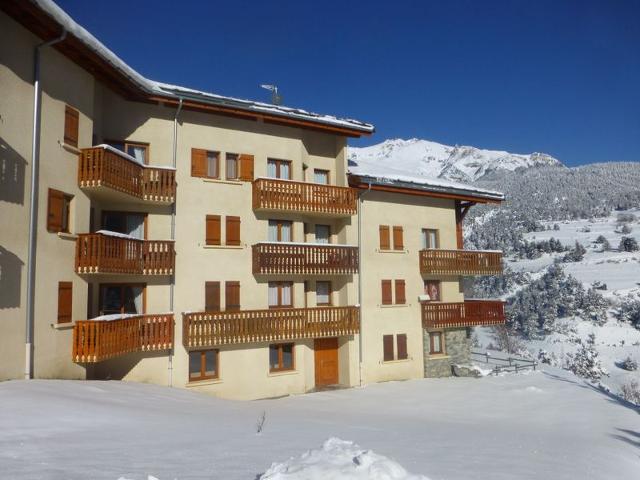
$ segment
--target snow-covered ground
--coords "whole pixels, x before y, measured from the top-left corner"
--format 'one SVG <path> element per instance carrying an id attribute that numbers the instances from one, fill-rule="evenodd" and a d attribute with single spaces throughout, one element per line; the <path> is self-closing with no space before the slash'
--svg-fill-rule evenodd
<path id="1" fill-rule="evenodd" d="M 408 479 L 406 471 L 436 480 L 503 479 L 594 479 L 636 480 L 640 471 L 640 420 L 637 411 L 561 370 L 548 367 L 543 372 L 478 378 L 426 379 L 370 385 L 366 387 L 251 402 L 226 401 L 185 390 L 122 382 L 16 381 L 0 383 L 0 462 L 3 478 L 38 479 L 146 479 L 149 474 L 161 479 L 254 479 L 268 471 L 270 479 Z M 264 431 L 256 435 L 256 424 L 265 411 Z M 357 443 L 328 442 L 333 437 Z"/>

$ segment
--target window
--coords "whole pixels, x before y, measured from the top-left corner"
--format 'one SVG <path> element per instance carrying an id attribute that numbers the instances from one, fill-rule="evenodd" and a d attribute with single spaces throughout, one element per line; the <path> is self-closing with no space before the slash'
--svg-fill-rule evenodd
<path id="1" fill-rule="evenodd" d="M 268 240 L 271 242 L 292 242 L 292 222 L 285 220 L 269 220 L 268 225 Z"/>
<path id="2" fill-rule="evenodd" d="M 317 306 L 327 306 L 331 305 L 331 282 L 327 281 L 316 281 L 316 302 Z"/>
<path id="3" fill-rule="evenodd" d="M 216 281 L 209 281 L 205 283 L 205 311 L 210 312 L 216 312 L 220 311 L 220 282 Z"/>
<path id="4" fill-rule="evenodd" d="M 221 245 L 221 215 L 206 215 L 206 245 Z"/>
<path id="5" fill-rule="evenodd" d="M 392 296 L 392 284 L 391 280 L 381 280 L 381 294 L 382 302 L 381 300 L 382 305 L 390 305 L 393 303 Z"/>
<path id="6" fill-rule="evenodd" d="M 198 177 L 219 178 L 220 174 L 220 165 L 219 161 L 220 157 L 220 153 L 216 151 L 209 151 L 202 149 L 191 148 L 191 176 Z"/>
<path id="7" fill-rule="evenodd" d="M 64 138 L 64 143 L 74 147 L 78 147 L 79 129 L 79 112 L 75 109 L 67 105 L 65 108 Z"/>
<path id="8" fill-rule="evenodd" d="M 274 372 L 292 370 L 294 369 L 294 344 L 290 343 L 291 344 L 277 344 L 269 346 L 269 362 L 270 372 Z"/>
<path id="9" fill-rule="evenodd" d="M 74 197 L 58 190 L 50 189 L 48 191 L 48 203 L 47 230 L 50 232 L 70 232 L 71 204 L 72 198 Z"/>
<path id="10" fill-rule="evenodd" d="M 207 151 L 207 177 L 212 178 L 219 178 L 219 152 Z"/>
<path id="11" fill-rule="evenodd" d="M 330 243 L 331 229 L 329 225 L 325 225 L 315 224 L 315 239 L 316 243 L 326 244 Z"/>
<path id="12" fill-rule="evenodd" d="M 117 211 L 102 211 L 101 228 L 104 230 L 125 234 L 138 239 L 146 239 L 146 214 Z"/>
<path id="13" fill-rule="evenodd" d="M 440 281 L 426 280 L 424 283 L 424 288 L 425 294 L 429 296 L 429 301 L 441 301 L 441 288 Z"/>
<path id="14" fill-rule="evenodd" d="M 225 311 L 235 311 L 240 310 L 240 282 L 236 281 L 225 281 Z"/>
<path id="15" fill-rule="evenodd" d="M 439 248 L 438 235 L 438 231 L 434 229 L 422 229 L 422 249 L 435 249 Z"/>
<path id="16" fill-rule="evenodd" d="M 429 332 L 430 348 L 430 354 L 440 354 L 444 353 L 442 337 L 442 332 Z"/>
<path id="17" fill-rule="evenodd" d="M 285 308 L 293 306 L 292 299 L 292 289 L 293 285 L 292 282 L 269 282 L 268 287 L 268 300 L 269 308 Z"/>
<path id="18" fill-rule="evenodd" d="M 197 351 L 189 352 L 189 381 L 194 381 L 218 378 L 219 374 L 218 363 L 219 350 L 207 350 L 205 351 Z"/>
<path id="19" fill-rule="evenodd" d="M 225 157 L 226 159 L 226 179 L 233 180 L 238 179 L 238 155 L 231 153 L 226 153 Z"/>
<path id="20" fill-rule="evenodd" d="M 149 144 L 147 143 L 124 141 L 107 141 L 106 143 L 111 146 L 127 154 L 135 159 L 138 163 L 143 164 L 148 164 L 149 160 Z"/>
<path id="21" fill-rule="evenodd" d="M 395 303 L 398 304 L 405 304 L 406 302 L 405 287 L 405 281 L 403 280 L 395 280 Z"/>
<path id="22" fill-rule="evenodd" d="M 226 216 L 226 245 L 233 246 L 240 246 L 240 217 L 236 216 Z"/>
<path id="23" fill-rule="evenodd" d="M 239 180 L 248 181 L 253 181 L 254 177 L 254 155 L 242 154 L 238 156 L 239 168 Z"/>
<path id="24" fill-rule="evenodd" d="M 267 176 L 271 178 L 286 179 L 291 179 L 291 161 L 272 159 L 268 159 L 267 164 Z"/>
<path id="25" fill-rule="evenodd" d="M 390 237 L 389 226 L 383 225 L 379 225 L 379 246 L 380 250 L 390 250 Z"/>
<path id="26" fill-rule="evenodd" d="M 405 360 L 408 358 L 407 343 L 407 334 L 396 334 L 396 347 L 394 353 L 394 335 L 383 335 L 383 361 L 387 362 L 395 360 Z"/>
<path id="27" fill-rule="evenodd" d="M 58 308 L 57 323 L 67 323 L 72 321 L 72 282 L 58 282 Z"/>
<path id="28" fill-rule="evenodd" d="M 329 184 L 329 170 L 314 169 L 314 182 L 318 184 L 325 184 L 325 185 Z"/>
<path id="29" fill-rule="evenodd" d="M 399 226 L 393 226 L 393 246 L 394 250 L 402 250 L 404 249 L 403 240 L 403 227 Z"/>
<path id="30" fill-rule="evenodd" d="M 144 292 L 145 286 L 138 284 L 100 284 L 100 298 L 99 307 L 100 315 L 121 314 L 144 314 Z"/>

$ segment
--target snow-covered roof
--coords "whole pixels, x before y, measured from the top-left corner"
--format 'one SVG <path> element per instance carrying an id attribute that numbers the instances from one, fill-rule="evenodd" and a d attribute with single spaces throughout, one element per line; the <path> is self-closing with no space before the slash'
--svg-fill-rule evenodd
<path id="1" fill-rule="evenodd" d="M 270 115 L 352 130 L 366 134 L 374 131 L 374 125 L 352 119 L 344 119 L 329 115 L 318 114 L 301 109 L 224 96 L 155 81 L 146 78 L 127 64 L 83 27 L 76 22 L 63 10 L 51 0 L 30 0 L 34 5 L 50 17 L 70 34 L 77 38 L 83 45 L 97 55 L 146 94 L 150 96 L 161 96 L 175 99 L 186 98 L 198 102 L 239 109 L 260 114 Z"/>

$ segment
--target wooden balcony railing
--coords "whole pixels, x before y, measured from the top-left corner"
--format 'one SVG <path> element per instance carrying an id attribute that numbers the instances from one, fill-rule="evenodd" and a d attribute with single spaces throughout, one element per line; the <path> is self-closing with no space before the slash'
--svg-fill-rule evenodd
<path id="1" fill-rule="evenodd" d="M 495 325 L 504 324 L 505 320 L 504 307 L 504 302 L 492 300 L 468 300 L 464 302 L 450 303 L 445 303 L 423 302 L 421 305 L 423 327 L 430 329 L 433 328 L 446 328 L 480 326 Z"/>
<path id="2" fill-rule="evenodd" d="M 356 190 L 346 187 L 300 182 L 276 179 L 258 178 L 253 183 L 253 209 L 277 210 L 340 216 L 350 216 L 356 214 L 356 203 L 357 197 Z"/>
<path id="3" fill-rule="evenodd" d="M 253 260 L 253 274 L 322 275 L 346 275 L 358 273 L 358 247 L 326 244 L 265 243 L 260 243 L 252 246 Z"/>
<path id="4" fill-rule="evenodd" d="M 78 274 L 95 274 L 100 273 L 123 274 L 163 275 L 170 275 L 174 272 L 175 258 L 174 241 L 139 240 L 98 233 L 91 234 L 79 234 L 76 243 L 76 258 L 75 269 Z"/>
<path id="5" fill-rule="evenodd" d="M 327 307 L 253 310 L 222 312 L 183 313 L 183 342 L 185 347 L 205 347 L 232 344 L 294 340 L 310 338 L 331 337 L 357 334 L 359 330 L 359 311 L 358 307 Z"/>
<path id="6" fill-rule="evenodd" d="M 141 165 L 112 150 L 101 146 L 83 149 L 79 155 L 78 183 L 81 188 L 94 187 L 106 187 L 150 202 L 167 203 L 174 203 L 176 191 L 175 170 Z"/>
<path id="7" fill-rule="evenodd" d="M 489 251 L 453 250 L 434 249 L 428 249 L 419 251 L 420 270 L 422 274 L 445 275 L 496 275 L 501 274 L 503 270 L 502 263 L 502 252 Z"/>
<path id="8" fill-rule="evenodd" d="M 113 320 L 88 320 L 76 322 L 73 329 L 73 337 L 72 360 L 78 363 L 94 363 L 128 353 L 150 351 L 167 350 L 173 348 L 174 324 L 174 314 L 146 314 Z"/>

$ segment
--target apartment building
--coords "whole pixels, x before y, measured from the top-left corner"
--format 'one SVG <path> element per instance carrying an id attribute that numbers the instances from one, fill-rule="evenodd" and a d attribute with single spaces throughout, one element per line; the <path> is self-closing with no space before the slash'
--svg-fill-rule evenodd
<path id="1" fill-rule="evenodd" d="M 502 201 L 502 195 L 455 184 L 434 185 L 423 179 L 400 180 L 348 168 L 347 139 L 374 133 L 373 125 L 281 106 L 235 99 L 151 81 L 139 75 L 49 0 L 7 1 L 0 5 L 0 68 L 1 216 L 4 227 L 0 235 L 0 378 L 120 379 L 189 388 L 229 398 L 254 399 L 385 380 L 449 375 L 452 364 L 468 362 L 468 328 L 504 322 L 501 302 L 465 302 L 460 288 L 461 275 L 496 274 L 502 270 L 498 252 L 469 252 L 462 249 L 462 218 L 472 204 Z"/>

